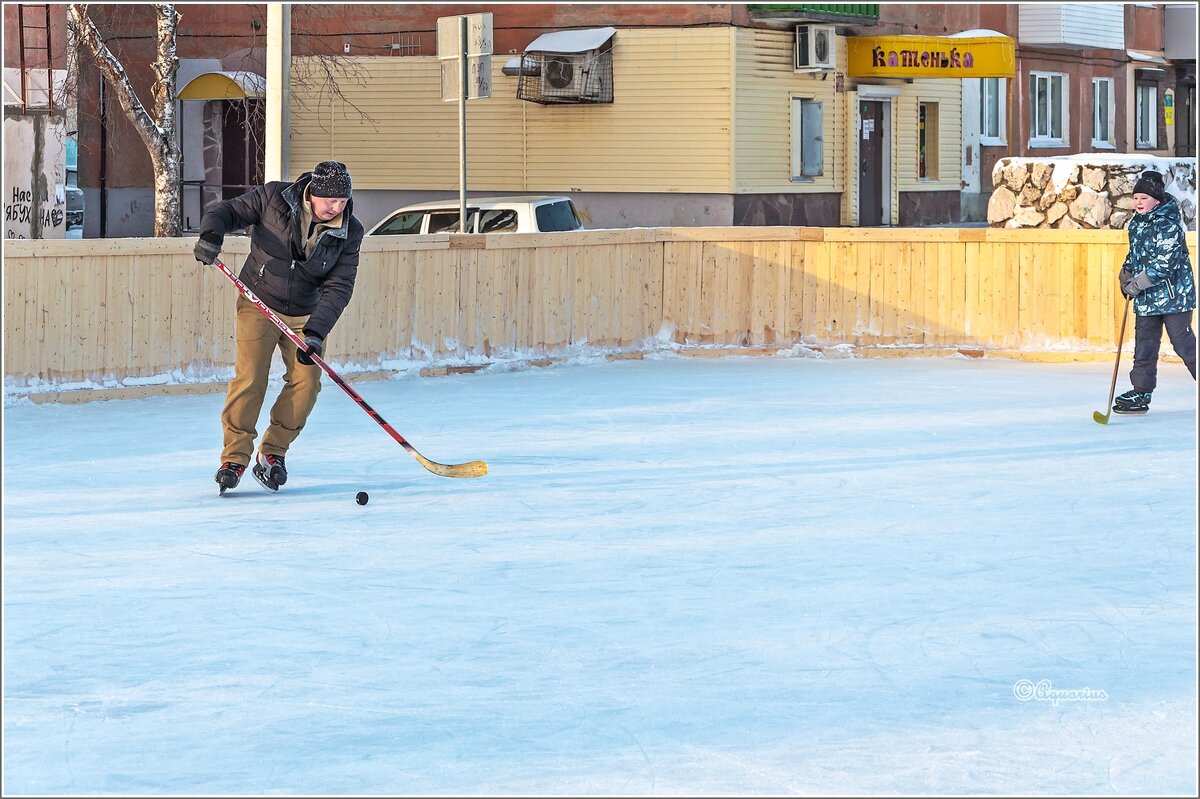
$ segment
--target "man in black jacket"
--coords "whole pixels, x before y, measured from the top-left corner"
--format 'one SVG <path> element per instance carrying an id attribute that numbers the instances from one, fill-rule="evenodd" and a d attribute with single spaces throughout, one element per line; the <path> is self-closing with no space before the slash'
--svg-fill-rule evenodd
<path id="1" fill-rule="evenodd" d="M 271 182 L 231 200 L 214 204 L 203 216 L 194 255 L 199 262 L 212 265 L 220 251 L 226 233 L 252 226 L 250 251 L 239 278 L 297 334 L 303 336 L 307 349 L 300 350 L 263 314 L 239 293 L 236 312 L 236 365 L 221 418 L 225 443 L 215 480 L 223 491 L 237 485 L 254 452 L 257 420 L 265 397 L 273 351 L 279 349 L 285 368 L 284 387 L 270 410 L 270 423 L 260 443 L 252 474 L 269 490 L 276 491 L 288 478 L 283 460 L 290 445 L 301 432 L 315 404 L 320 387 L 321 370 L 310 357 L 323 354 L 324 341 L 352 297 L 364 228 L 352 212 L 351 177 L 341 162 L 325 160 L 293 182 Z"/>

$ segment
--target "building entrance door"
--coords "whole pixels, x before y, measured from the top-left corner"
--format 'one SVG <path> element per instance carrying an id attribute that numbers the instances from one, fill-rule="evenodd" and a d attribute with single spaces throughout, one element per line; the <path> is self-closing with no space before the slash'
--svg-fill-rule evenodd
<path id="1" fill-rule="evenodd" d="M 884 122 L 884 102 L 876 100 L 861 100 L 860 105 L 858 184 L 858 222 L 860 226 L 880 226 L 884 224 L 884 190 L 887 183 L 884 170 L 885 137 Z"/>
<path id="2" fill-rule="evenodd" d="M 1193 83 L 1180 86 L 1176 94 L 1177 107 L 1175 111 L 1176 129 L 1176 142 L 1175 153 L 1177 157 L 1195 157 L 1197 151 L 1196 146 L 1195 115 L 1196 111 L 1195 100 L 1196 87 Z"/>

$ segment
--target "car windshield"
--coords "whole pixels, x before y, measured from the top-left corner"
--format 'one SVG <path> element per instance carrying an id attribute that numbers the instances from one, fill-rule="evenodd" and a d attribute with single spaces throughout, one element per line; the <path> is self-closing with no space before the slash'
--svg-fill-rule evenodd
<path id="1" fill-rule="evenodd" d="M 582 227 L 572 203 L 568 199 L 540 205 L 535 210 L 539 231 L 547 232 L 576 230 Z"/>
<path id="2" fill-rule="evenodd" d="M 374 231 L 373 235 L 392 235 L 415 234 L 420 233 L 420 227 L 423 216 L 419 211 L 414 213 L 400 213 L 392 217 L 384 224 Z"/>

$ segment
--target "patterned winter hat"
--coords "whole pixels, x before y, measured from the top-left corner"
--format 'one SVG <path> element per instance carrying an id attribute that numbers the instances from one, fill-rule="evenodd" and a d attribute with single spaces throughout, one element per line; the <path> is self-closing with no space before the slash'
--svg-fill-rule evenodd
<path id="1" fill-rule="evenodd" d="M 1134 187 L 1133 192 L 1135 194 L 1141 193 L 1149 196 L 1161 202 L 1165 199 L 1166 193 L 1163 176 L 1159 173 L 1154 171 L 1144 171 L 1139 178 Z"/>
<path id="2" fill-rule="evenodd" d="M 309 185 L 309 191 L 311 195 L 324 198 L 350 198 L 352 190 L 351 178 L 344 163 L 328 160 L 319 163 L 314 167 Z"/>

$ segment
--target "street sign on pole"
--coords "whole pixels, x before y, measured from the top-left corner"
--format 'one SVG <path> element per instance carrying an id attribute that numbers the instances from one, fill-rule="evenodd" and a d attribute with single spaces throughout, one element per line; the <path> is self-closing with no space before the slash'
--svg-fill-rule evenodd
<path id="1" fill-rule="evenodd" d="M 483 13 L 437 18 L 438 57 L 441 65 L 442 100 L 458 100 L 460 177 L 459 198 L 459 233 L 467 232 L 466 198 L 467 184 L 467 155 L 466 100 L 490 97 L 491 87 L 492 13 Z"/>
<path id="2" fill-rule="evenodd" d="M 460 55 L 459 18 L 466 18 L 468 27 L 466 51 L 468 56 L 472 55 L 493 54 L 493 37 L 492 12 L 480 13 L 437 18 L 437 57 L 442 58 L 456 58 Z"/>
<path id="3" fill-rule="evenodd" d="M 491 58 L 493 46 L 492 12 L 481 13 L 441 18 L 437 19 L 437 54 L 441 64 L 441 96 L 445 102 L 459 99 L 459 74 L 463 56 L 467 59 L 468 79 L 467 99 L 481 99 L 490 97 L 492 88 Z M 465 47 L 461 42 L 460 22 L 465 19 L 467 28 Z"/>
<path id="4" fill-rule="evenodd" d="M 467 99 L 472 100 L 490 98 L 492 89 L 492 77 L 491 54 L 467 56 Z M 445 101 L 456 101 L 459 96 L 459 83 L 460 61 L 457 57 L 453 59 L 444 59 L 440 60 L 441 72 L 441 99 Z"/>

